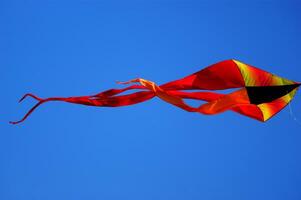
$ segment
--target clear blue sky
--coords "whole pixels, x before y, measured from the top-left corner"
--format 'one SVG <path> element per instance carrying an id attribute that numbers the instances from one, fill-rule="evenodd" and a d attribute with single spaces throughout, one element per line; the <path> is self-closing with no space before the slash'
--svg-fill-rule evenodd
<path id="1" fill-rule="evenodd" d="M 301 127 L 291 118 L 288 107 L 265 124 L 231 112 L 213 116 L 207 116 L 186 112 L 156 99 L 130 107 L 114 108 L 87 107 L 56 102 L 43 105 L 23 124 L 16 126 L 10 125 L 7 121 L 20 119 L 34 103 L 31 99 L 20 104 L 16 103 L 25 92 L 32 92 L 42 97 L 57 96 L 73 96 L 93 94 L 111 88 L 118 87 L 114 82 L 140 77 L 152 80 L 159 84 L 185 76 L 221 60 L 234 58 L 296 81 L 301 81 L 300 50 L 301 43 L 300 10 L 301 3 L 297 1 L 192 1 L 170 1 L 164 0 L 142 1 L 69 1 L 1 0 L 0 7 L 1 99 L 0 150 L 0 200 L 99 200 L 184 200 L 301 200 L 301 194 Z M 291 104 L 296 116 L 301 118 L 301 95 L 299 92 Z"/>

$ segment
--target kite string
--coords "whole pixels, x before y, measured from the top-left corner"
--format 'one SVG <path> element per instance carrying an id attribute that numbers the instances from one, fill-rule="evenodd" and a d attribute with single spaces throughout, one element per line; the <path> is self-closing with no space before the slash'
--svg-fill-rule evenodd
<path id="1" fill-rule="evenodd" d="M 289 105 L 289 111 L 290 115 L 292 118 L 297 124 L 301 125 L 301 121 L 299 120 L 298 119 L 294 113 L 293 112 L 291 104 L 289 102 L 288 107 Z"/>

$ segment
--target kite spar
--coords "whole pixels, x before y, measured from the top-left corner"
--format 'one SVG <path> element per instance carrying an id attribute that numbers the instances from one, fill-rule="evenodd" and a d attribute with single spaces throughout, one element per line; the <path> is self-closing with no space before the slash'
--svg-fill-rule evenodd
<path id="1" fill-rule="evenodd" d="M 295 95 L 300 83 L 282 78 L 252 66 L 236 60 L 227 60 L 214 64 L 202 70 L 178 80 L 172 81 L 162 85 L 157 85 L 153 82 L 140 78 L 134 79 L 127 82 L 118 82 L 121 84 L 134 84 L 122 89 L 111 89 L 94 95 L 74 97 L 55 97 L 42 99 L 32 94 L 27 94 L 22 97 L 20 102 L 29 96 L 37 100 L 37 104 L 30 109 L 27 113 L 20 121 L 11 122 L 9 123 L 16 124 L 23 122 L 37 107 L 44 103 L 52 101 L 60 101 L 91 106 L 108 107 L 113 107 L 128 106 L 146 101 L 154 97 L 158 97 L 164 101 L 189 112 L 195 112 L 208 115 L 218 114 L 228 110 L 230 110 L 254 119 L 264 122 L 271 118 L 289 104 Z M 185 99 L 201 100 L 206 102 L 197 107 L 192 107 L 184 102 Z M 228 94 L 222 94 L 214 92 L 217 90 L 224 90 L 227 89 L 238 89 Z M 119 95 L 123 92 L 134 89 L 142 90 L 131 94 Z M 198 92 L 192 92 L 189 90 L 206 90 Z"/>

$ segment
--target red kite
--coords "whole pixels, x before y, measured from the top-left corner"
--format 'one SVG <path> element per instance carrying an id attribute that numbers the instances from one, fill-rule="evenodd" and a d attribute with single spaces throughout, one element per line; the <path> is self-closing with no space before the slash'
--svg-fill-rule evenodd
<path id="1" fill-rule="evenodd" d="M 111 89 L 95 95 L 74 97 L 55 97 L 42 99 L 32 94 L 28 94 L 24 95 L 20 102 L 28 96 L 30 96 L 38 101 L 36 105 L 30 109 L 26 115 L 19 121 L 9 123 L 16 124 L 25 120 L 37 107 L 46 102 L 53 101 L 60 101 L 91 106 L 112 107 L 127 106 L 143 102 L 156 96 L 168 103 L 190 112 L 196 112 L 209 115 L 221 113 L 225 111 L 230 110 L 263 122 L 268 120 L 290 103 L 300 85 L 300 83 L 281 78 L 275 75 L 236 60 L 227 60 L 212 65 L 202 70 L 178 80 L 173 81 L 159 86 L 153 82 L 140 78 L 134 79 L 127 82 L 118 82 L 124 84 L 135 83 L 123 89 Z M 234 89 L 237 88 L 237 90 L 228 94 L 221 94 L 214 92 L 203 91 L 199 92 L 186 92 L 189 90 L 215 90 Z M 190 106 L 184 102 L 184 99 L 193 99 L 208 102 L 196 107 Z M 117 95 L 123 92 L 132 89 L 142 90 L 131 94 L 121 95 Z"/>

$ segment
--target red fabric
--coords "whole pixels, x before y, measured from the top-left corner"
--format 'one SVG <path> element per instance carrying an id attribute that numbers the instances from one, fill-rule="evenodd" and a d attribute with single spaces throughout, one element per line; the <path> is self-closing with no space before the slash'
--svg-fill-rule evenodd
<path id="1" fill-rule="evenodd" d="M 212 90 L 220 90 L 232 88 L 236 88 L 243 87 L 245 84 L 240 72 L 237 66 L 233 60 L 227 60 L 212 65 L 200 71 L 188 76 L 178 80 L 174 81 L 161 85 L 161 87 L 167 90 L 189 90 L 193 89 Z"/>
<path id="2" fill-rule="evenodd" d="M 26 94 L 20 101 L 20 102 L 29 96 L 37 100 L 39 102 L 30 109 L 26 115 L 19 121 L 11 122 L 13 125 L 23 121 L 38 107 L 42 104 L 51 101 L 62 101 L 70 103 L 81 104 L 90 106 L 113 107 L 127 106 L 143 102 L 156 96 L 168 103 L 190 112 L 196 112 L 204 114 L 217 114 L 229 110 L 233 111 L 260 121 L 265 121 L 263 114 L 267 115 L 258 105 L 251 104 L 246 90 L 244 77 L 234 60 L 226 60 L 210 66 L 200 71 L 186 77 L 159 86 L 152 82 L 141 78 L 135 79 L 120 84 L 125 84 L 134 83 L 134 85 L 120 89 L 111 89 L 94 95 L 74 97 L 55 97 L 43 99 L 31 94 Z M 240 88 L 240 89 L 229 94 L 221 94 L 214 92 L 205 91 L 197 92 L 187 92 L 187 90 L 216 90 L 229 89 L 231 88 Z M 256 77 L 259 81 L 268 73 L 257 68 L 255 74 L 253 68 L 250 67 L 251 77 Z M 192 107 L 185 103 L 184 99 L 193 99 L 208 102 L 196 107 Z M 275 102 L 273 105 L 273 109 L 269 109 L 269 118 L 281 110 L 286 105 L 282 103 L 280 108 Z M 134 89 L 142 91 L 124 95 L 120 95 L 121 93 Z"/>

